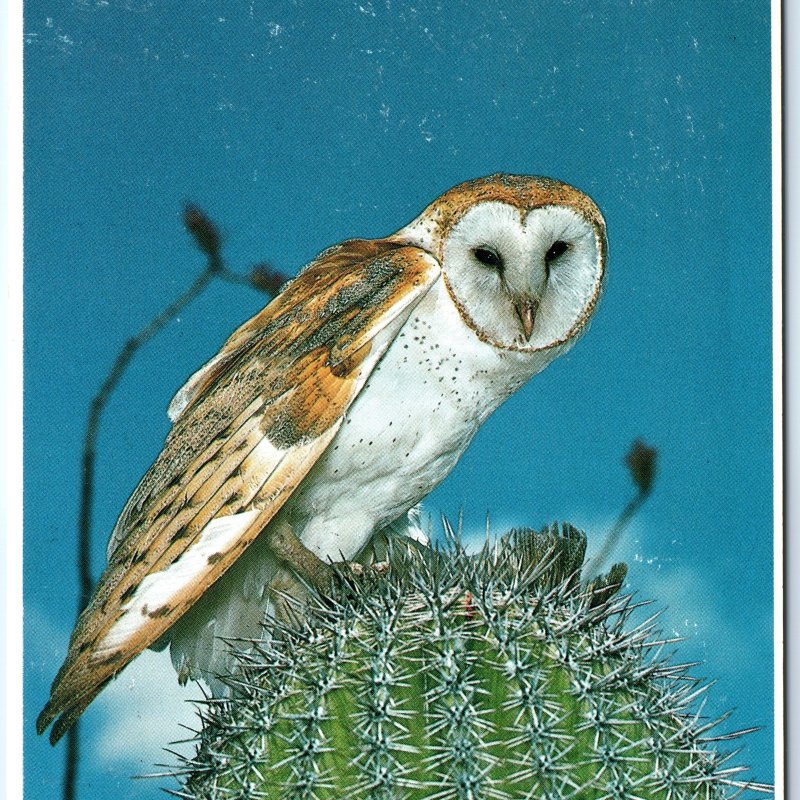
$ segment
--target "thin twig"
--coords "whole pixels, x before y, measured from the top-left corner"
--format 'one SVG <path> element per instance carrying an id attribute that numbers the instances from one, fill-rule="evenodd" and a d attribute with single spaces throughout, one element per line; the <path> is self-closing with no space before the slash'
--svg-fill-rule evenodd
<path id="1" fill-rule="evenodd" d="M 584 575 L 589 578 L 599 574 L 618 543 L 622 535 L 639 509 L 648 497 L 652 489 L 656 473 L 657 450 L 644 444 L 641 440 L 637 439 L 626 456 L 625 461 L 637 490 L 636 496 L 629 501 L 617 518 L 598 553 L 588 562 L 584 569 Z"/>
<path id="2" fill-rule="evenodd" d="M 615 521 L 611 529 L 607 535 L 600 549 L 586 565 L 584 574 L 588 577 L 592 577 L 598 575 L 610 557 L 625 530 L 647 497 L 647 495 L 639 492 L 624 508 Z"/>
<path id="3" fill-rule="evenodd" d="M 82 453 L 82 474 L 79 521 L 79 553 L 80 609 L 85 608 L 91 596 L 94 584 L 90 566 L 90 541 L 96 443 L 102 414 L 111 395 L 117 386 L 135 353 L 186 307 L 193 300 L 200 295 L 218 271 L 208 266 L 195 280 L 189 288 L 141 330 L 137 335 L 126 342 L 118 354 L 110 371 L 92 400 L 90 406 Z"/>
<path id="4" fill-rule="evenodd" d="M 67 733 L 63 795 L 64 800 L 74 800 L 77 782 L 77 775 L 80 755 L 79 748 L 80 738 L 79 740 L 78 729 L 79 720 L 75 724 Z"/>
<path id="5" fill-rule="evenodd" d="M 214 223 L 197 207 L 188 204 L 184 213 L 184 223 L 207 258 L 206 266 L 189 287 L 145 326 L 139 333 L 124 344 L 105 379 L 91 401 L 83 443 L 77 549 L 77 561 L 79 585 L 78 615 L 86 608 L 91 597 L 94 585 L 91 566 L 91 534 L 97 437 L 103 412 L 111 396 L 135 354 L 184 309 L 187 305 L 200 296 L 214 278 L 237 284 L 244 284 L 271 294 L 277 293 L 277 288 L 286 278 L 265 265 L 257 265 L 247 277 L 232 271 L 225 266 L 221 253 L 221 239 Z M 80 750 L 79 749 L 79 719 L 67 732 L 63 794 L 63 800 L 75 800 Z"/>

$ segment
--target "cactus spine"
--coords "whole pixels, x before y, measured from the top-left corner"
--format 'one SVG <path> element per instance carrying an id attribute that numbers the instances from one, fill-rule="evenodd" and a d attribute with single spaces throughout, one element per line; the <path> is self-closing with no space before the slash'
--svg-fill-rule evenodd
<path id="1" fill-rule="evenodd" d="M 196 755 L 185 763 L 179 797 L 395 800 L 467 800 L 519 798 L 646 799 L 724 798 L 740 791 L 736 768 L 724 767 L 727 756 L 712 749 L 708 724 L 692 712 L 703 687 L 661 658 L 652 618 L 625 630 L 635 603 L 616 594 L 626 569 L 618 564 L 604 577 L 582 585 L 579 575 L 585 552 L 585 535 L 568 525 L 539 532 L 517 531 L 472 558 L 455 546 L 444 552 L 420 552 L 396 547 L 388 576 L 344 584 L 334 601 L 319 602 L 301 626 L 284 626 L 279 635 L 243 654 L 240 673 L 230 679 L 233 699 L 207 701 Z"/>

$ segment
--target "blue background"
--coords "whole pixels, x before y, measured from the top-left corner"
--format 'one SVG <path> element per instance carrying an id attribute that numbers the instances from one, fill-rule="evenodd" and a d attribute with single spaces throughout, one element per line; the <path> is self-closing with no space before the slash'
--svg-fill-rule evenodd
<path id="1" fill-rule="evenodd" d="M 157 0 L 28 1 L 25 6 L 25 759 L 27 798 L 52 798 L 60 785 L 63 753 L 35 735 L 33 722 L 64 652 L 76 609 L 75 545 L 80 451 L 88 404 L 123 343 L 184 288 L 204 265 L 180 221 L 184 201 L 195 201 L 222 225 L 228 265 L 241 270 L 263 259 L 292 274 L 324 247 L 351 236 L 382 236 L 399 228 L 441 192 L 462 180 L 496 171 L 551 175 L 584 188 L 605 211 L 610 241 L 609 279 L 603 302 L 586 339 L 516 395 L 486 424 L 456 469 L 425 505 L 434 518 L 463 510 L 466 532 L 481 532 L 488 510 L 495 530 L 565 518 L 586 528 L 595 547 L 633 491 L 621 458 L 637 435 L 659 448 L 659 477 L 653 495 L 614 555 L 631 565 L 627 588 L 664 606 L 663 631 L 688 638 L 677 647 L 680 660 L 704 661 L 693 673 L 715 678 L 704 714 L 736 709 L 724 730 L 760 725 L 738 757 L 759 781 L 772 781 L 772 498 L 769 3 L 763 2 L 530 1 L 436 4 L 428 2 L 161 2 Z M 218 282 L 136 357 L 103 417 L 97 465 L 94 567 L 99 572 L 108 534 L 125 500 L 158 451 L 168 428 L 165 405 L 189 373 L 214 353 L 231 329 L 262 307 L 265 297 L 249 289 Z M 129 775 L 151 772 L 162 745 L 185 734 L 177 722 L 192 724 L 193 712 L 164 658 L 147 653 L 91 706 L 83 727 L 82 797 L 157 797 L 168 779 L 131 781 Z"/>

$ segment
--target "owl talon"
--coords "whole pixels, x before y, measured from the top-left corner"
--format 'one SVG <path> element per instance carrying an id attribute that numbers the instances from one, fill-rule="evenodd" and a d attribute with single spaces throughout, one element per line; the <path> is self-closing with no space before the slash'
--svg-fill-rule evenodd
<path id="1" fill-rule="evenodd" d="M 340 564 L 351 573 L 351 576 L 357 579 L 362 579 L 368 576 L 382 576 L 387 574 L 389 570 L 389 562 L 385 561 L 372 564 L 366 566 L 358 562 L 351 562 L 345 561 Z"/>
<path id="2" fill-rule="evenodd" d="M 350 572 L 351 576 L 359 579 L 363 577 L 365 572 L 364 567 L 362 564 L 355 562 L 343 562 L 343 566 Z"/>

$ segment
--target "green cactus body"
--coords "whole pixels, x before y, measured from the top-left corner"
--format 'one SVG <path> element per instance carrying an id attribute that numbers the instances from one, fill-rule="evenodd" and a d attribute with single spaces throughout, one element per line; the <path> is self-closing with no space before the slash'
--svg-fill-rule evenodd
<path id="1" fill-rule="evenodd" d="M 459 552 L 395 558 L 389 576 L 371 579 L 332 604 L 319 607 L 300 631 L 286 628 L 281 642 L 259 647 L 242 659 L 241 673 L 231 680 L 234 699 L 208 702 L 196 757 L 188 761 L 180 796 L 195 798 L 252 798 L 386 800 L 512 798 L 665 798 L 723 798 L 739 786 L 721 756 L 704 739 L 709 726 L 690 711 L 701 688 L 679 668 L 658 659 L 652 620 L 625 631 L 633 603 L 615 594 L 625 569 L 618 565 L 604 578 L 582 586 L 578 579 L 586 538 L 569 526 L 542 533 L 517 532 L 475 558 Z"/>

